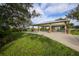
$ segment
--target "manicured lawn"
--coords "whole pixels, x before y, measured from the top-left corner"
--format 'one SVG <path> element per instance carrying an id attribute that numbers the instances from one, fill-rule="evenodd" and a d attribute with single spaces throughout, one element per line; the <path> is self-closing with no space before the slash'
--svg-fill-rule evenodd
<path id="1" fill-rule="evenodd" d="M 31 34 L 23 34 L 23 32 L 21 36 L 21 33 L 13 33 L 16 34 L 15 36 L 16 39 L 18 40 L 15 40 L 9 43 L 2 47 L 0 51 L 0 55 L 14 56 L 29 56 L 33 55 L 31 56 L 35 55 L 33 56 L 39 55 L 37 56 L 42 55 L 40 56 L 46 55 L 44 56 L 48 55 L 47 56 L 51 55 L 52 56 L 56 55 L 57 57 L 57 55 L 61 56 L 62 54 L 62 56 L 66 55 L 70 56 L 71 55 L 79 55 L 79 52 L 77 52 L 59 43 L 48 38 L 41 35 Z M 18 38 L 16 38 L 17 37 L 18 35 Z"/>

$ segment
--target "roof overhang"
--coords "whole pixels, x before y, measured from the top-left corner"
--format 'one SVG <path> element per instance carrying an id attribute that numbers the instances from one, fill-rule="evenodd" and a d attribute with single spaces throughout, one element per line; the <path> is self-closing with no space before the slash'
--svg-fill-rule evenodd
<path id="1" fill-rule="evenodd" d="M 58 20 L 56 21 L 50 22 L 37 24 L 33 24 L 32 26 L 49 26 L 51 24 L 53 26 L 64 25 L 65 25 L 65 22 L 69 22 L 69 20 Z"/>

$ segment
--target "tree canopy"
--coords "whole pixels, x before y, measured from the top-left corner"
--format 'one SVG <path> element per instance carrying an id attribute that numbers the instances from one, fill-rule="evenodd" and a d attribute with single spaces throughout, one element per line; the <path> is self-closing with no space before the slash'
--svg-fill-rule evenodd
<path id="1" fill-rule="evenodd" d="M 8 31 L 12 29 L 13 28 L 18 29 L 22 28 L 22 29 L 28 26 L 32 23 L 31 20 L 32 17 L 39 16 L 39 14 L 37 14 L 35 10 L 31 11 L 29 10 L 33 8 L 33 4 L 31 3 L 1 3 L 0 6 L 0 36 L 4 33 L 8 32 L 7 31 L 8 29 Z M 3 36 L 4 36 L 4 35 L 3 34 Z"/>
<path id="2" fill-rule="evenodd" d="M 17 26 L 22 25 L 24 23 L 30 24 L 32 22 L 30 21 L 31 17 L 35 16 L 35 9 L 31 14 L 30 12 L 30 8 L 33 8 L 32 4 L 28 3 L 24 4 L 26 3 L 21 4 L 23 3 L 7 3 L 9 4 L 6 3 L 4 4 L 0 4 L 0 25 L 4 25 L 8 26 L 6 25 Z"/>
<path id="3" fill-rule="evenodd" d="M 30 17 L 38 16 L 35 12 L 35 10 L 30 13 L 30 8 L 33 8 L 32 4 L 28 3 L 24 4 L 26 3 L 21 4 L 23 3 L 6 3 L 4 4 L 0 4 L 0 25 L 3 26 L 8 26 L 9 25 L 14 26 L 18 27 L 16 26 L 23 25 L 25 22 L 27 25 L 31 23 L 30 19 L 32 18 Z"/>
<path id="4" fill-rule="evenodd" d="M 79 4 L 77 7 L 72 10 L 70 10 L 66 16 L 69 18 L 79 20 Z"/>

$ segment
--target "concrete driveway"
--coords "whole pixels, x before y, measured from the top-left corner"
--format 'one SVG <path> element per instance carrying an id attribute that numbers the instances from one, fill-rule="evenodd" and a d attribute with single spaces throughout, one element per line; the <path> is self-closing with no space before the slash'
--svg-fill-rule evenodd
<path id="1" fill-rule="evenodd" d="M 38 34 L 43 35 L 50 38 L 51 39 L 59 42 L 67 46 L 68 47 L 69 47 L 77 51 L 79 51 L 79 36 L 68 34 L 63 33 L 59 32 L 50 32 L 52 33 L 44 32 L 35 32 L 35 34 Z"/>

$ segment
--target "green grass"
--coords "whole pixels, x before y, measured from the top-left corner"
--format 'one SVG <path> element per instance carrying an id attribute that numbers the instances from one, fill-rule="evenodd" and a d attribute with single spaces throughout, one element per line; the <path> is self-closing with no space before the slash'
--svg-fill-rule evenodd
<path id="1" fill-rule="evenodd" d="M 73 30 L 72 29 L 71 34 L 75 35 L 79 35 L 79 30 Z"/>
<path id="2" fill-rule="evenodd" d="M 77 52 L 59 43 L 48 38 L 41 35 L 31 34 L 16 33 L 13 34 L 16 34 L 15 37 L 16 39 L 18 40 L 15 40 L 7 44 L 0 49 L 0 55 L 5 56 L 3 55 L 8 56 L 32 56 L 30 55 L 34 56 L 38 56 L 36 55 L 41 56 L 45 56 L 43 55 L 47 56 L 51 56 L 49 55 L 54 56 L 58 56 L 56 55 L 61 56 L 67 56 L 68 54 L 68 56 L 72 55 L 70 56 L 75 55 L 79 55 L 79 52 Z M 16 38 L 17 37 L 18 35 L 18 38 Z"/>

